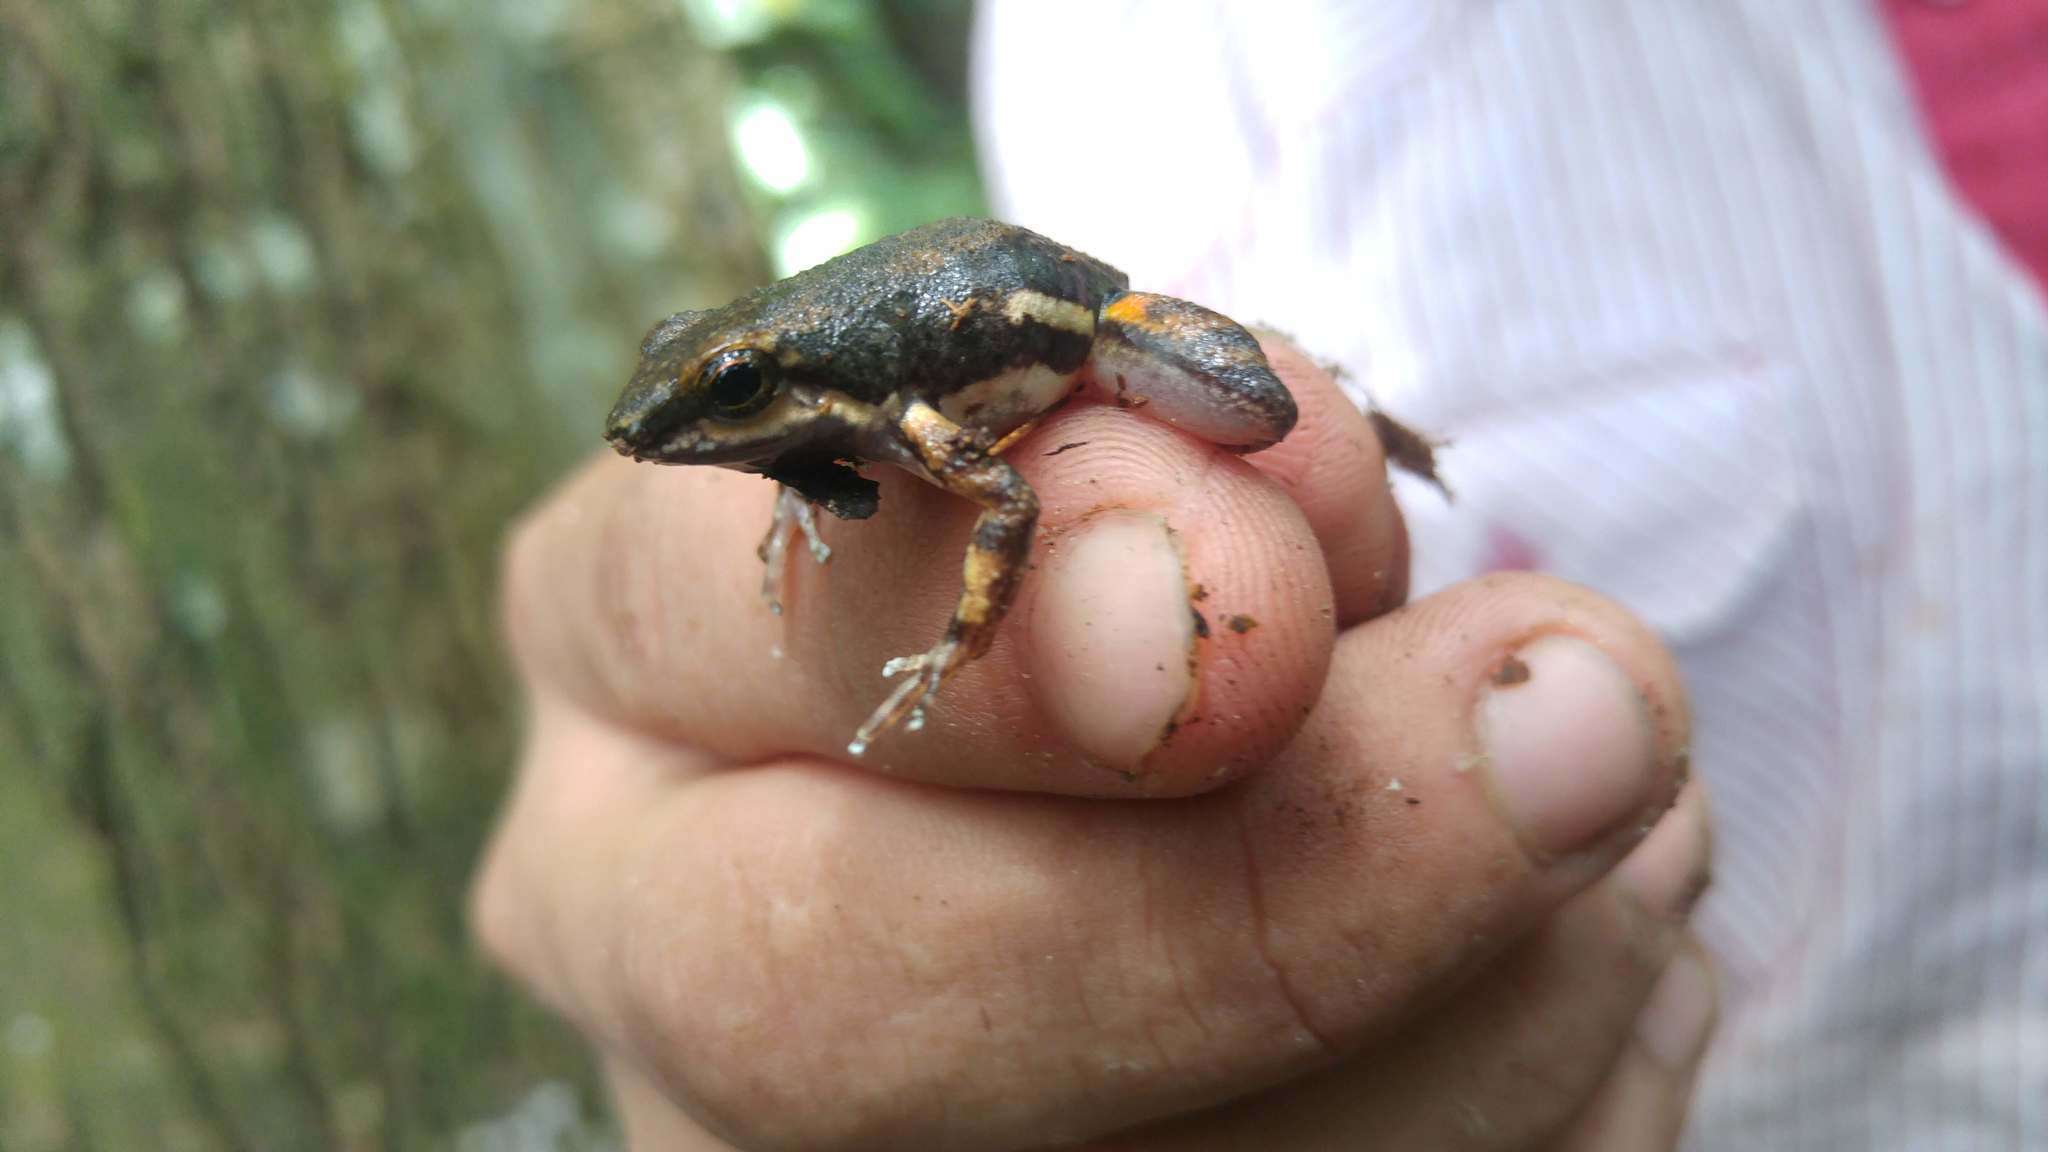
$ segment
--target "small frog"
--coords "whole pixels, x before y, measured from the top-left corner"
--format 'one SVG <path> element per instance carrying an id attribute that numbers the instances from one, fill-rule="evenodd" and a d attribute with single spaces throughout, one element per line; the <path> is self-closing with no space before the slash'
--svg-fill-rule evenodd
<path id="1" fill-rule="evenodd" d="M 637 370 L 609 415 L 604 437 L 623 455 L 657 463 L 714 465 L 765 475 L 782 485 L 759 555 L 766 565 L 763 596 L 778 614 L 788 545 L 799 530 L 819 563 L 831 554 L 817 532 L 813 504 L 846 520 L 869 517 L 878 505 L 878 485 L 855 470 L 865 461 L 895 465 L 982 507 L 964 563 L 964 587 L 946 631 L 929 652 L 888 661 L 881 675 L 909 674 L 855 733 L 848 749 L 856 757 L 894 724 L 920 729 L 925 707 L 955 671 L 988 650 L 1024 568 L 1038 511 L 1036 494 L 1000 453 L 1041 418 L 1076 394 L 1132 409 L 1237 452 L 1253 452 L 1281 441 L 1296 423 L 1296 405 L 1248 331 L 1225 317 L 1184 300 L 1128 290 L 1127 277 L 1113 267 L 1022 228 L 980 219 L 949 219 L 890 237 L 761 289 L 721 308 L 675 314 L 646 336 Z"/>

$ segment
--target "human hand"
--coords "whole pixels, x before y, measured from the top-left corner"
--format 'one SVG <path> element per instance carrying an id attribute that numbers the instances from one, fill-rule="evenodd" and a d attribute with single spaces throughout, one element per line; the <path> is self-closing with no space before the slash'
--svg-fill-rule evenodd
<path id="1" fill-rule="evenodd" d="M 876 520 L 826 528 L 836 554 L 828 570 L 793 564 L 787 617 L 760 607 L 754 549 L 773 486 L 735 473 L 596 462 L 519 530 L 507 567 L 507 625 L 532 708 L 520 778 L 473 895 L 477 931 L 500 962 L 597 1042 L 636 1147 L 1002 1149 L 1091 1142 L 1120 1149 L 1385 1147 L 1638 1149 L 1672 1144 L 1712 1012 L 1711 982 L 1681 928 L 1708 864 L 1703 802 L 1683 779 L 1686 706 L 1667 654 L 1615 605 L 1536 575 L 1489 577 L 1386 615 L 1405 595 L 1406 543 L 1371 429 L 1324 375 L 1284 347 L 1273 350 L 1304 415 L 1288 442 L 1243 461 L 1126 412 L 1065 410 L 1010 452 L 1043 504 L 1037 561 L 995 649 L 951 683 L 923 733 L 890 735 L 856 765 L 842 760 L 843 741 L 885 687 L 875 673 L 889 654 L 921 648 L 949 610 L 972 508 L 891 474 Z M 1188 608 L 1193 585 L 1210 635 L 1197 637 Z"/>

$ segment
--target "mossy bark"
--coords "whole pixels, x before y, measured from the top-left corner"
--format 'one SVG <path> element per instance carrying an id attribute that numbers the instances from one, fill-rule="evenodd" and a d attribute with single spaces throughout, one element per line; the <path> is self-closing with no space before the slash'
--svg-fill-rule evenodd
<path id="1" fill-rule="evenodd" d="M 669 310 L 718 302 L 764 275 L 755 226 L 726 159 L 722 64 L 693 43 L 673 1 L 479 5 L 450 0 L 0 0 L 0 864 L 0 1147 L 444 1148 L 455 1134 L 558 1080 L 597 1109 L 581 1045 L 545 1021 L 475 958 L 460 915 L 466 879 L 514 750 L 517 722 L 493 627 L 495 555 L 508 518 L 595 442 L 602 415 L 646 325 Z"/>

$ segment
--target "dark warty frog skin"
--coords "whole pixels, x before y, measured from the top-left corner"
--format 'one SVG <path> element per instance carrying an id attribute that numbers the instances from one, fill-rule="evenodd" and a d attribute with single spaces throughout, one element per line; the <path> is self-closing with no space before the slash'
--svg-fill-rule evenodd
<path id="1" fill-rule="evenodd" d="M 714 465 L 765 475 L 782 485 L 760 556 L 766 565 L 763 596 L 778 614 L 788 545 L 799 530 L 820 563 L 830 556 L 816 529 L 813 504 L 847 520 L 870 517 L 878 505 L 878 484 L 855 471 L 864 462 L 893 464 L 982 507 L 965 559 L 963 592 L 941 639 L 926 653 L 889 660 L 882 675 L 908 674 L 853 736 L 848 751 L 857 756 L 899 721 L 920 729 L 925 707 L 955 670 L 987 651 L 1024 569 L 1039 508 L 1033 490 L 1000 455 L 1007 444 L 1073 395 L 1125 406 L 1234 451 L 1252 452 L 1283 440 L 1296 422 L 1296 406 L 1248 331 L 1221 315 L 1179 299 L 1130 291 L 1121 271 L 1027 230 L 987 220 L 951 218 L 884 239 L 714 309 L 672 315 L 647 334 L 637 370 L 610 414 L 604 436 L 622 455 L 657 463 Z"/>

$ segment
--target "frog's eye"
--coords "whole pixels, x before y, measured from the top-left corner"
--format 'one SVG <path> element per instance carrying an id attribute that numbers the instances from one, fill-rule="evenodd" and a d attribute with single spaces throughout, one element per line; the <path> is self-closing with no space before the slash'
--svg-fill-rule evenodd
<path id="1" fill-rule="evenodd" d="M 756 353 L 750 350 L 739 350 L 723 354 L 706 368 L 706 389 L 712 414 L 721 419 L 739 419 L 759 411 L 773 398 L 775 390 L 769 365 Z"/>

